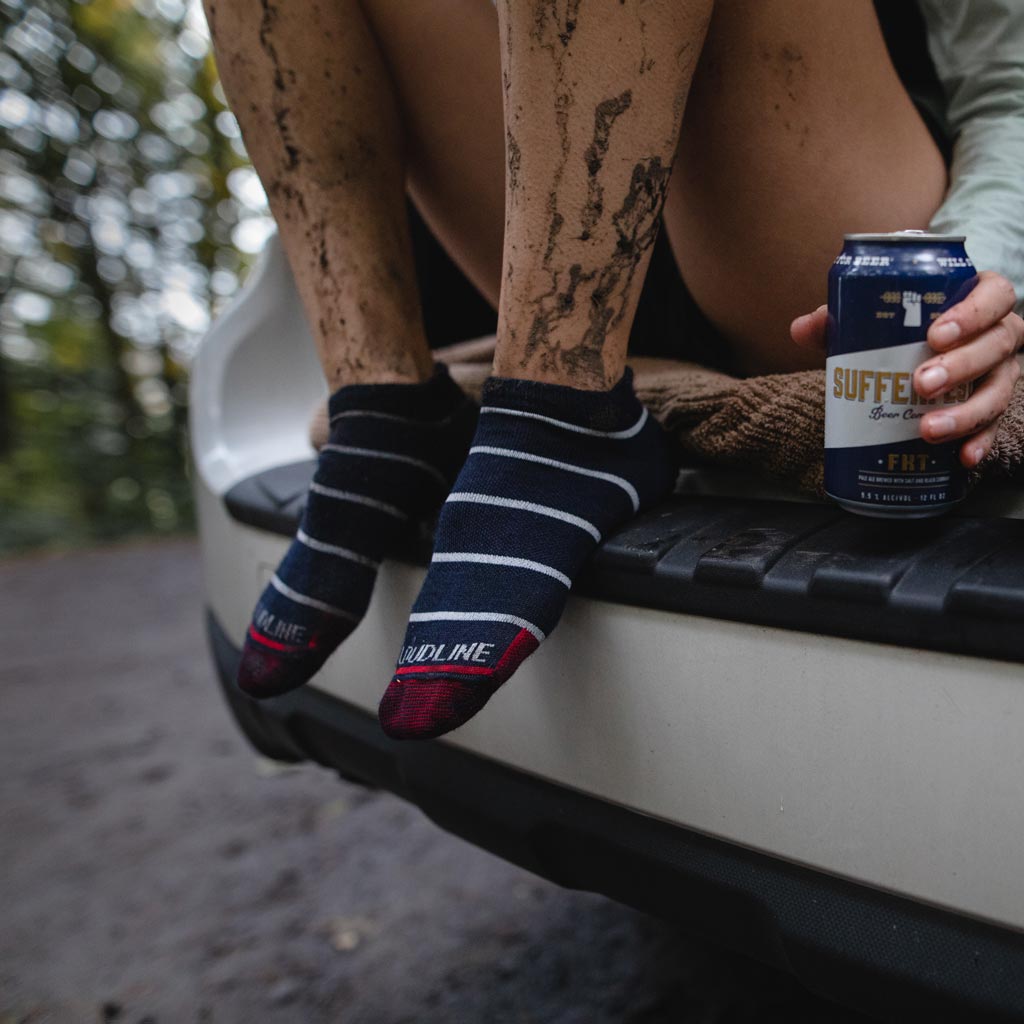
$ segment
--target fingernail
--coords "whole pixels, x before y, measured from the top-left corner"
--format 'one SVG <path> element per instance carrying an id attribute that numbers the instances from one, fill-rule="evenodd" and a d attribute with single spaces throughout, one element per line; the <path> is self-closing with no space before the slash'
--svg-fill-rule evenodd
<path id="1" fill-rule="evenodd" d="M 919 379 L 919 385 L 925 392 L 930 392 L 940 387 L 946 383 L 949 378 L 948 370 L 940 366 L 932 366 L 920 372 Z"/>
<path id="2" fill-rule="evenodd" d="M 981 445 L 974 447 L 971 451 L 972 465 L 978 465 L 984 457 L 986 453 L 986 448 Z"/>
<path id="3" fill-rule="evenodd" d="M 812 321 L 823 312 L 827 311 L 827 305 L 822 303 L 815 311 L 797 316 L 793 322 L 794 324 L 808 322 Z"/>
<path id="4" fill-rule="evenodd" d="M 928 423 L 929 432 L 933 437 L 940 438 L 952 433 L 956 430 L 956 421 L 952 416 L 944 415 L 930 419 Z"/>
<path id="5" fill-rule="evenodd" d="M 949 321 L 933 325 L 930 334 L 933 341 L 944 344 L 952 342 L 958 339 L 962 333 L 960 325 L 954 321 Z"/>

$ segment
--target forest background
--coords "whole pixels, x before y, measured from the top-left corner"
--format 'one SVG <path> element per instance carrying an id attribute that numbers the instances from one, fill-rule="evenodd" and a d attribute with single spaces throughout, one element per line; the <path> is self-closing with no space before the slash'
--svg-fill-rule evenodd
<path id="1" fill-rule="evenodd" d="M 187 473 L 187 377 L 191 355 L 212 318 L 237 289 L 272 228 L 263 191 L 246 158 L 236 122 L 219 86 L 200 5 L 182 0 L 0 0 L 0 554 L 41 547 L 70 547 L 143 533 L 188 531 L 194 521 Z"/>

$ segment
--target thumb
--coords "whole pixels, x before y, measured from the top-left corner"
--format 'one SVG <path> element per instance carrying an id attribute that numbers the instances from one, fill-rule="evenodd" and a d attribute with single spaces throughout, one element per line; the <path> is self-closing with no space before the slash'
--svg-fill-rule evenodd
<path id="1" fill-rule="evenodd" d="M 793 320 L 790 327 L 791 337 L 796 344 L 805 348 L 811 348 L 824 349 L 826 342 L 827 306 L 823 304 L 811 313 L 800 316 Z"/>

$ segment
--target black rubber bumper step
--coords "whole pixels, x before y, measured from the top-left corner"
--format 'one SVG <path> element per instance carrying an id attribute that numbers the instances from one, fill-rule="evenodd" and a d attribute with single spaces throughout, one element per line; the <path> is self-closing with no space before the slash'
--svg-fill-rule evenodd
<path id="1" fill-rule="evenodd" d="M 602 544 L 575 590 L 585 596 L 651 608 L 879 642 L 1024 662 L 1024 521 L 950 516 L 937 519 L 904 521 L 863 519 L 822 504 L 679 495 L 634 520 Z M 315 463 L 303 462 L 271 469 L 240 482 L 224 496 L 228 512 L 241 523 L 289 537 L 295 532 Z M 430 555 L 429 529 L 393 557 L 425 565 Z"/>

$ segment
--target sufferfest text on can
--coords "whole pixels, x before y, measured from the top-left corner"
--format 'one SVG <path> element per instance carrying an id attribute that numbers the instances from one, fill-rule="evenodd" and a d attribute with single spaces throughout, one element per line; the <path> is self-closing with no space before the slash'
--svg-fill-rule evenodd
<path id="1" fill-rule="evenodd" d="M 962 401 L 971 393 L 966 385 L 936 399 L 925 400 L 913 388 L 913 371 L 933 353 L 925 341 L 928 327 L 941 313 L 963 299 L 976 283 L 976 271 L 964 248 L 964 237 L 906 231 L 893 234 L 846 234 L 844 247 L 829 273 L 828 357 L 826 366 L 825 491 L 847 510 L 870 516 L 908 518 L 934 515 L 945 511 L 966 495 L 967 475 L 958 458 L 959 442 L 930 444 L 920 437 L 921 418 L 939 405 Z"/>

